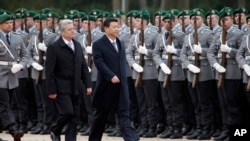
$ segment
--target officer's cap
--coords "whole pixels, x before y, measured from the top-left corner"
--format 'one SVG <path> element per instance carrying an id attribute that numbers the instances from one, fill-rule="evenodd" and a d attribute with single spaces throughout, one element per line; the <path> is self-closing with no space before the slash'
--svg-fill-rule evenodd
<path id="1" fill-rule="evenodd" d="M 146 20 L 150 19 L 150 15 L 149 11 L 145 10 L 138 12 L 136 16 L 135 17 L 135 18 L 139 18 L 148 19 Z"/>
<path id="2" fill-rule="evenodd" d="M 96 9 L 92 10 L 89 14 L 95 16 L 96 19 L 98 16 L 98 15 L 102 14 L 102 11 L 98 9 Z"/>
<path id="3" fill-rule="evenodd" d="M 207 16 L 214 15 L 218 15 L 219 17 L 219 12 L 216 10 L 212 10 L 214 9 L 207 11 L 206 16 L 205 14 L 205 18 L 207 18 Z"/>
<path id="4" fill-rule="evenodd" d="M 64 14 L 59 17 L 60 21 L 62 19 L 68 19 L 73 20 L 73 15 L 65 14 Z"/>
<path id="5" fill-rule="evenodd" d="M 111 16 L 111 14 L 109 12 L 105 11 L 104 11 L 98 15 L 97 14 L 97 18 L 107 18 Z"/>
<path id="6" fill-rule="evenodd" d="M 34 16 L 34 20 L 47 20 L 47 18 L 46 14 L 37 14 Z"/>
<path id="7" fill-rule="evenodd" d="M 136 10 L 132 10 L 128 12 L 127 11 L 126 17 L 135 17 L 137 15 L 138 11 Z"/>
<path id="8" fill-rule="evenodd" d="M 92 15 L 84 15 L 86 16 L 82 18 L 82 21 L 87 20 L 88 20 L 96 22 L 96 18 Z"/>
<path id="9" fill-rule="evenodd" d="M 196 8 L 192 10 L 190 16 L 190 20 L 192 17 L 193 16 L 199 16 L 204 17 L 205 14 L 203 13 L 205 13 L 203 9 L 199 8 Z"/>
<path id="10" fill-rule="evenodd" d="M 40 13 L 47 14 L 53 11 L 49 8 L 43 8 L 40 12 Z"/>
<path id="11" fill-rule="evenodd" d="M 121 16 L 119 12 L 113 12 L 110 17 L 117 18 L 121 18 Z"/>
<path id="12" fill-rule="evenodd" d="M 172 13 L 168 11 L 165 15 L 164 14 L 163 20 L 168 19 L 175 19 L 175 15 Z"/>
<path id="13" fill-rule="evenodd" d="M 238 8 L 233 11 L 233 15 L 240 13 L 243 13 L 248 14 L 248 12 L 246 8 L 242 7 Z"/>
<path id="14" fill-rule="evenodd" d="M 54 18 L 59 18 L 59 17 L 58 13 L 54 12 L 51 12 L 47 13 L 47 15 L 48 19 L 49 17 Z"/>
<path id="15" fill-rule="evenodd" d="M 29 10 L 25 8 L 19 8 L 15 10 L 15 13 L 24 13 Z"/>
<path id="16" fill-rule="evenodd" d="M 220 12 L 219 14 L 221 19 L 222 18 L 228 16 L 232 16 L 232 10 L 228 8 L 223 8 Z"/>
<path id="17" fill-rule="evenodd" d="M 29 10 L 25 12 L 25 17 L 33 17 L 33 19 L 36 14 L 34 11 L 30 10 Z"/>
<path id="18" fill-rule="evenodd" d="M 4 13 L 0 15 L 0 24 L 8 20 L 11 20 L 12 18 L 12 16 L 6 13 Z"/>
<path id="19" fill-rule="evenodd" d="M 84 12 L 79 12 L 73 15 L 73 19 L 82 18 L 86 16 L 86 13 Z"/>
<path id="20" fill-rule="evenodd" d="M 163 16 L 167 14 L 167 11 L 163 10 L 159 10 L 155 12 L 154 16 L 157 16 L 162 15 Z"/>

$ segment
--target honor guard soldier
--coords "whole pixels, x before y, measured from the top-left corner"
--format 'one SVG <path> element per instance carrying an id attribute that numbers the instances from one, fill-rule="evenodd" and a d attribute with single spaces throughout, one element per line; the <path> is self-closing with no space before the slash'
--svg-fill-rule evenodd
<path id="1" fill-rule="evenodd" d="M 165 31 L 166 30 L 164 26 L 164 23 L 162 21 L 163 17 L 168 13 L 164 10 L 157 10 L 159 11 L 155 12 L 154 17 L 155 26 L 158 27 L 158 32 L 160 33 Z"/>
<path id="2" fill-rule="evenodd" d="M 0 15 L 0 67 L 1 71 L 0 76 L 1 80 L 0 87 L 0 91 L 1 95 L 0 100 L 0 118 L 3 125 L 4 129 L 7 129 L 14 139 L 14 141 L 20 141 L 24 133 L 20 130 L 15 128 L 15 117 L 13 117 L 13 114 L 11 110 L 10 103 L 14 98 L 14 92 L 15 88 L 19 85 L 17 73 L 18 72 L 25 68 L 29 57 L 28 52 L 26 48 L 20 35 L 14 32 L 11 32 L 13 27 L 13 21 L 11 15 L 4 13 Z"/>
<path id="3" fill-rule="evenodd" d="M 96 19 L 97 21 L 96 20 L 97 28 L 96 26 L 97 30 L 101 31 L 102 21 L 103 20 L 97 19 L 98 18 L 98 14 L 99 16 L 102 12 L 102 11 L 98 9 L 96 9 L 92 10 L 89 14 L 89 15 L 93 15 Z"/>
<path id="4" fill-rule="evenodd" d="M 46 58 L 44 57 L 47 49 L 47 46 L 53 42 L 56 38 L 56 35 L 51 32 L 48 31 L 47 26 L 47 16 L 44 14 L 37 14 L 34 18 L 36 29 L 36 35 L 32 35 L 31 38 L 28 48 L 30 52 L 31 56 L 31 58 L 29 61 L 30 66 L 32 66 L 32 69 L 31 76 L 34 82 L 36 103 L 37 105 L 37 122 L 38 122 L 36 126 L 31 132 L 31 134 L 38 134 L 43 133 L 41 134 L 49 133 L 50 124 L 52 123 L 55 117 L 54 116 L 53 104 L 51 100 L 46 96 L 45 87 L 45 80 L 44 63 Z M 41 132 L 45 130 L 46 131 L 45 133 Z"/>
<path id="5" fill-rule="evenodd" d="M 33 19 L 36 14 L 34 11 L 30 10 L 26 11 L 24 16 L 26 21 L 26 24 L 28 25 L 26 25 L 28 29 L 28 33 L 31 35 L 35 35 L 37 32 L 36 31 L 34 19 Z"/>
<path id="6" fill-rule="evenodd" d="M 191 89 L 190 93 L 195 110 L 196 118 L 196 131 L 191 135 L 186 137 L 189 139 L 200 139 L 202 140 L 207 139 L 211 138 L 210 130 L 211 132 L 211 126 L 213 122 L 213 108 L 211 100 L 211 94 L 212 92 L 211 87 L 213 82 L 214 76 L 212 69 L 209 64 L 207 57 L 207 51 L 209 47 L 213 41 L 213 35 L 212 31 L 208 29 L 204 23 L 204 12 L 201 8 L 197 8 L 192 10 L 190 17 L 192 25 L 194 29 L 194 32 L 188 35 L 185 39 L 181 52 L 180 57 L 183 64 L 185 66 L 189 69 L 188 73 L 189 89 Z"/>
<path id="7" fill-rule="evenodd" d="M 241 8 L 238 8 L 233 11 L 234 19 L 235 17 L 235 22 L 238 26 L 238 30 L 239 29 L 243 31 L 245 35 L 248 35 L 250 31 L 249 30 L 247 26 L 246 19 L 246 17 L 248 13 L 247 9 L 243 7 L 239 7 Z"/>
<path id="8" fill-rule="evenodd" d="M 229 126 L 236 126 L 240 124 L 240 120 L 241 118 L 240 113 L 239 98 L 240 94 L 239 94 L 241 86 L 242 80 L 241 71 L 235 58 L 238 50 L 242 41 L 243 33 L 242 31 L 236 28 L 233 24 L 233 17 L 231 9 L 227 8 L 223 8 L 220 13 L 220 21 L 222 28 L 222 32 L 219 36 L 215 37 L 215 39 L 213 43 L 210 47 L 207 53 L 208 58 L 211 66 L 216 70 L 216 78 L 218 81 L 218 93 L 221 111 L 222 111 L 222 118 L 223 128 L 220 136 L 213 138 L 216 140 L 224 140 L 229 138 Z"/>
<path id="9" fill-rule="evenodd" d="M 47 13 L 47 15 L 48 19 L 47 17 L 48 25 L 47 27 L 49 31 L 55 33 L 58 37 L 60 34 L 58 26 L 59 20 L 59 15 L 55 12 L 51 12 Z"/>
<path id="10" fill-rule="evenodd" d="M 246 18 L 248 28 L 250 31 L 250 16 L 249 14 Z"/>
<path id="11" fill-rule="evenodd" d="M 212 30 L 214 34 L 221 33 L 221 27 L 219 25 L 219 12 L 216 10 L 210 10 L 206 13 L 205 18 L 207 23 L 207 27 L 208 26 L 210 30 Z"/>
<path id="12" fill-rule="evenodd" d="M 104 33 L 99 31 L 100 30 L 96 30 L 96 19 L 94 16 L 90 15 L 85 15 L 82 19 L 82 29 L 84 30 L 83 32 L 84 34 L 78 37 L 77 40 L 81 45 L 83 49 L 84 56 L 86 60 L 88 65 L 89 71 L 91 73 L 91 77 L 92 87 L 94 90 L 95 86 L 98 72 L 95 65 L 92 60 L 93 60 L 92 55 L 92 43 L 99 39 L 104 35 Z M 87 95 L 84 94 L 83 97 L 83 106 L 85 110 L 82 111 L 86 113 L 82 114 L 87 116 L 86 127 L 84 127 L 79 130 L 82 133 L 80 134 L 85 136 L 89 134 L 90 126 L 92 123 L 92 118 L 93 111 L 91 103 L 91 97 Z"/>
<path id="13" fill-rule="evenodd" d="M 237 53 L 236 58 L 238 63 L 240 67 L 241 68 L 245 71 L 243 71 L 243 76 L 244 90 L 245 90 L 248 102 L 249 104 L 250 102 L 250 94 L 249 96 L 250 88 L 250 44 L 249 46 L 250 41 L 250 37 L 249 37 L 250 35 L 246 35 L 243 40 L 241 45 Z"/>
<path id="14" fill-rule="evenodd" d="M 180 14 L 178 16 L 180 23 L 182 26 L 182 31 L 186 34 L 184 35 L 188 35 L 193 32 L 193 28 L 191 24 L 190 17 L 190 11 L 188 10 L 184 10 L 178 13 Z"/>
<path id="15" fill-rule="evenodd" d="M 156 137 L 156 130 L 158 122 L 158 115 L 157 117 L 158 110 L 157 103 L 158 83 L 157 79 L 158 75 L 157 69 L 153 61 L 152 56 L 153 50 L 156 44 L 158 33 L 149 22 L 150 16 L 148 11 L 141 11 L 136 15 L 136 19 L 135 26 L 139 32 L 132 36 L 126 52 L 127 61 L 133 70 L 132 77 L 135 81 L 136 88 L 136 93 L 138 101 L 140 117 L 140 127 L 139 136 L 148 137 Z"/>
<path id="16" fill-rule="evenodd" d="M 179 22 L 177 17 L 179 13 L 177 9 L 173 9 L 168 11 L 168 13 L 163 17 L 163 21 L 165 25 L 166 31 L 167 29 L 167 34 L 163 34 L 159 36 L 156 46 L 153 53 L 153 58 L 156 65 L 160 68 L 158 80 L 161 82 L 161 86 L 162 98 L 166 113 L 165 113 L 167 125 L 168 125 L 163 133 L 158 137 L 163 138 L 182 138 L 183 114 L 183 101 L 182 101 L 184 93 L 185 87 L 185 77 L 181 62 L 179 58 L 180 53 L 183 43 L 185 34 L 181 30 L 181 26 Z M 167 118 L 170 117 L 170 119 Z"/>

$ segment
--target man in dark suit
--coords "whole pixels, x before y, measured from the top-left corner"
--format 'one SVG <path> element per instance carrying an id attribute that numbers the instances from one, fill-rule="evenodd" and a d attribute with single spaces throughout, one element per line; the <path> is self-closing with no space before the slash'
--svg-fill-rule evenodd
<path id="1" fill-rule="evenodd" d="M 120 127 L 121 134 L 125 141 L 135 141 L 140 140 L 135 130 L 131 125 L 131 122 L 129 116 L 129 96 L 127 84 L 127 80 L 125 68 L 126 63 L 125 52 L 124 44 L 117 38 L 119 31 L 119 26 L 117 20 L 112 18 L 109 18 L 104 21 L 104 25 L 105 35 L 93 44 L 93 59 L 98 71 L 98 74 L 96 83 L 96 87 L 93 94 L 93 99 L 92 104 L 95 109 L 93 117 L 93 123 L 90 130 L 89 141 L 101 141 L 109 113 L 113 109 L 115 109 L 118 119 L 118 123 Z"/>
<path id="2" fill-rule="evenodd" d="M 68 124 L 68 128 L 65 134 L 65 141 L 76 141 L 77 129 L 77 119 L 79 111 L 79 100 L 81 85 L 82 82 L 87 89 L 87 94 L 91 94 L 92 91 L 90 77 L 88 69 L 83 53 L 80 43 L 73 39 L 75 35 L 73 20 L 61 20 L 59 26 L 61 37 L 50 45 L 48 47 L 46 54 L 46 60 L 45 64 L 46 72 L 46 81 L 47 91 L 49 98 L 54 100 L 59 114 L 55 124 L 51 128 L 51 135 L 52 141 L 60 141 L 60 136 L 62 129 L 64 125 Z"/>

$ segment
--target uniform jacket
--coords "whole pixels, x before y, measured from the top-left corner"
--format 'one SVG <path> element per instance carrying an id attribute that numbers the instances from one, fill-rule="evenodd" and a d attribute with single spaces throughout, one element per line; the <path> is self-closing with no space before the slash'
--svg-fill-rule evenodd
<path id="1" fill-rule="evenodd" d="M 25 68 L 29 57 L 28 52 L 25 46 L 21 36 L 19 34 L 12 32 L 10 34 L 10 46 L 7 42 L 6 38 L 2 32 L 0 32 L 0 39 L 8 48 L 14 57 L 15 58 L 12 58 L 2 43 L 0 43 L 0 61 L 13 62 L 18 62 L 24 66 Z M 0 88 L 3 88 L 12 89 L 18 86 L 18 75 L 11 72 L 11 66 L 0 65 L 0 80 L 1 78 L 0 84 Z"/>

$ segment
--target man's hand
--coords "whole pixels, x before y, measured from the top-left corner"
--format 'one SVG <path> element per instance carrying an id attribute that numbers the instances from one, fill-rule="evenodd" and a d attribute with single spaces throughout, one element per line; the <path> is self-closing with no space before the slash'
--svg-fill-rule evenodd
<path id="1" fill-rule="evenodd" d="M 146 46 L 141 46 L 140 44 L 138 51 L 139 53 L 147 55 L 148 53 L 148 48 L 147 50 Z"/>
<path id="2" fill-rule="evenodd" d="M 224 73 L 226 70 L 224 67 L 217 63 L 216 62 L 213 66 L 216 70 L 217 71 L 220 73 Z"/>
<path id="3" fill-rule="evenodd" d="M 135 62 L 132 66 L 135 71 L 139 73 L 143 72 L 143 67 L 136 63 Z"/>
<path id="4" fill-rule="evenodd" d="M 32 67 L 38 71 L 42 71 L 43 70 L 43 66 L 42 66 L 39 64 L 35 62 L 34 61 L 31 65 Z"/>
<path id="5" fill-rule="evenodd" d="M 91 95 L 92 93 L 92 88 L 87 88 L 87 95 Z"/>
<path id="6" fill-rule="evenodd" d="M 45 44 L 43 43 L 38 43 L 38 49 L 42 51 L 46 52 L 47 48 Z"/>
<path id="7" fill-rule="evenodd" d="M 177 54 L 177 49 L 175 49 L 173 42 L 172 45 L 167 45 L 167 51 L 168 53 Z"/>
<path id="8" fill-rule="evenodd" d="M 194 51 L 199 54 L 203 53 L 202 52 L 202 48 L 199 42 L 197 46 L 197 44 L 194 44 Z"/>
<path id="9" fill-rule="evenodd" d="M 190 65 L 187 65 L 187 67 L 189 70 L 190 71 L 194 73 L 199 73 L 200 72 L 200 68 L 197 67 L 192 64 L 188 64 Z"/>
<path id="10" fill-rule="evenodd" d="M 163 63 L 161 63 L 160 66 L 162 71 L 166 74 L 171 74 L 171 71 L 167 65 Z"/>
<path id="11" fill-rule="evenodd" d="M 11 69 L 12 74 L 13 73 L 16 73 L 25 67 L 22 66 L 24 65 L 18 64 L 14 64 Z"/>
<path id="12" fill-rule="evenodd" d="M 115 84 L 120 83 L 120 81 L 118 77 L 116 76 L 114 76 L 111 80 L 112 83 Z"/>
<path id="13" fill-rule="evenodd" d="M 230 52 L 232 48 L 231 48 L 226 44 L 228 43 L 224 44 L 221 44 L 221 48 L 220 46 L 221 52 L 231 53 Z"/>
<path id="14" fill-rule="evenodd" d="M 86 49 L 87 54 L 92 54 L 92 46 L 87 46 Z"/>
<path id="15" fill-rule="evenodd" d="M 53 100 L 57 98 L 57 94 L 56 93 L 54 94 L 49 94 L 49 96 L 48 97 Z"/>

